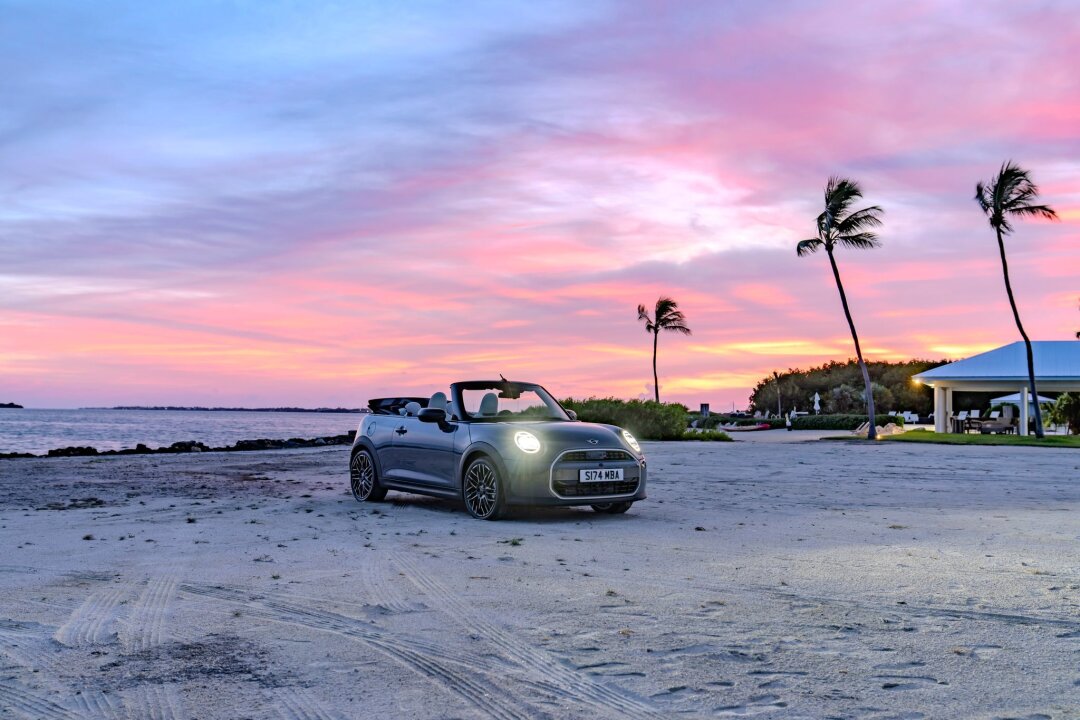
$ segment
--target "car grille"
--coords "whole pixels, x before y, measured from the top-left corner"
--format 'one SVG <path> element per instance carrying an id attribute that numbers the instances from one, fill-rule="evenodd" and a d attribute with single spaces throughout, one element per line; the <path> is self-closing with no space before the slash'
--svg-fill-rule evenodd
<path id="1" fill-rule="evenodd" d="M 625 461 L 630 462 L 634 461 L 633 456 L 628 452 L 621 450 L 589 450 L 585 451 L 573 451 L 562 454 L 561 462 L 615 461 Z"/>
<path id="2" fill-rule="evenodd" d="M 551 470 L 551 488 L 556 495 L 567 498 L 583 497 L 625 496 L 636 492 L 640 483 L 641 469 L 636 458 L 630 453 L 619 449 L 610 450 L 598 449 L 596 450 L 575 450 L 562 454 L 554 464 Z M 623 472 L 623 481 L 579 483 L 579 474 L 582 469 L 607 468 L 621 468 Z"/>
<path id="3" fill-rule="evenodd" d="M 567 497 L 618 495 L 625 495 L 634 493 L 638 486 L 637 478 L 620 482 L 592 483 L 580 483 L 576 482 L 568 483 L 556 481 L 554 485 L 555 492 L 561 496 Z"/>

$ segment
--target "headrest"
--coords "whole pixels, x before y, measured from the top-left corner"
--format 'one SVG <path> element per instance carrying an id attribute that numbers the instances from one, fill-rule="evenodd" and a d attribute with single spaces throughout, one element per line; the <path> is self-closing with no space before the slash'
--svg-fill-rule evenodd
<path id="1" fill-rule="evenodd" d="M 447 397 L 445 393 L 441 392 L 436 392 L 431 397 L 427 405 L 428 408 L 435 408 L 447 411 Z"/>
<path id="2" fill-rule="evenodd" d="M 494 393 L 487 393 L 482 398 L 477 415 L 480 416 L 495 416 L 498 411 L 498 396 Z"/>
<path id="3" fill-rule="evenodd" d="M 405 411 L 406 415 L 411 416 L 417 416 L 421 409 L 421 405 L 413 400 L 405 405 Z"/>

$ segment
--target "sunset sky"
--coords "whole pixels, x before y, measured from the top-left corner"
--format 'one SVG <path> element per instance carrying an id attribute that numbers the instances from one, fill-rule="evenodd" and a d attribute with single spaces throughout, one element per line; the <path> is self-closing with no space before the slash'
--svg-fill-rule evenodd
<path id="1" fill-rule="evenodd" d="M 429 393 L 454 380 L 498 375 L 540 382 L 559 396 L 651 394 L 651 341 L 636 318 L 636 306 L 669 294 L 679 302 L 695 334 L 660 336 L 661 398 L 742 408 L 755 381 L 769 371 L 850 357 L 851 342 L 825 255 L 796 258 L 795 243 L 810 236 L 828 175 L 853 176 L 886 212 L 880 250 L 838 254 L 864 348 L 871 359 L 960 357 L 1019 339 L 1005 297 L 994 235 L 972 198 L 975 184 L 1011 158 L 1030 170 L 1062 222 L 1021 222 L 1007 244 L 1014 286 L 1026 328 L 1034 339 L 1071 339 L 1080 328 L 1080 15 L 1076 2 L 323 2 L 71 2 L 0 0 L 0 399 L 37 407 L 136 404 L 357 406 L 387 392 Z"/>

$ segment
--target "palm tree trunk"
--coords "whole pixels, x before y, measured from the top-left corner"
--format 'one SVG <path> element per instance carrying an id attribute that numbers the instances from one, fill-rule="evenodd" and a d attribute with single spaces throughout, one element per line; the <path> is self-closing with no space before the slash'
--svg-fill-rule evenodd
<path id="1" fill-rule="evenodd" d="M 774 371 L 774 379 L 776 386 L 777 399 L 778 407 L 778 417 L 782 417 L 781 390 L 780 384 L 780 380 L 778 372 Z"/>
<path id="2" fill-rule="evenodd" d="M 654 384 L 655 402 L 660 403 L 658 386 L 657 363 L 658 328 L 654 333 L 653 362 Z"/>
<path id="3" fill-rule="evenodd" d="M 875 440 L 877 436 L 876 425 L 875 408 L 872 393 L 872 386 L 867 367 L 863 358 L 858 337 L 850 312 L 846 296 L 835 259 L 831 250 L 827 248 L 827 252 L 838 289 L 846 319 L 848 323 L 855 347 L 858 361 L 865 384 L 865 392 L 869 422 L 868 439 Z"/>
<path id="4" fill-rule="evenodd" d="M 1015 322 L 1025 344 L 1029 383 L 1032 396 L 1031 402 L 1034 406 L 1035 422 L 1035 435 L 1042 440 L 1044 434 L 1040 407 L 1038 401 L 1038 395 L 1034 370 L 1033 353 L 1031 342 L 1022 325 L 1011 286 L 1002 234 L 1000 228 L 996 228 L 996 232 L 1006 289 Z"/>

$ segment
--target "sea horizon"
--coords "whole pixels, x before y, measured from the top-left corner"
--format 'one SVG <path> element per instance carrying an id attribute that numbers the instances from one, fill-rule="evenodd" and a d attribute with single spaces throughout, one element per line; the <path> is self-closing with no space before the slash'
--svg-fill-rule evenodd
<path id="1" fill-rule="evenodd" d="M 310 438 L 340 435 L 355 430 L 362 413 L 298 411 L 119 409 L 103 408 L 24 408 L 0 413 L 0 453 L 24 453 L 43 454 L 52 449 L 89 446 L 101 450 L 119 450 L 143 444 L 153 448 L 166 447 L 175 442 L 197 441 L 212 446 L 230 445 L 242 440 L 265 438 L 269 439 Z M 356 422 L 346 418 L 351 415 L 357 416 Z"/>

